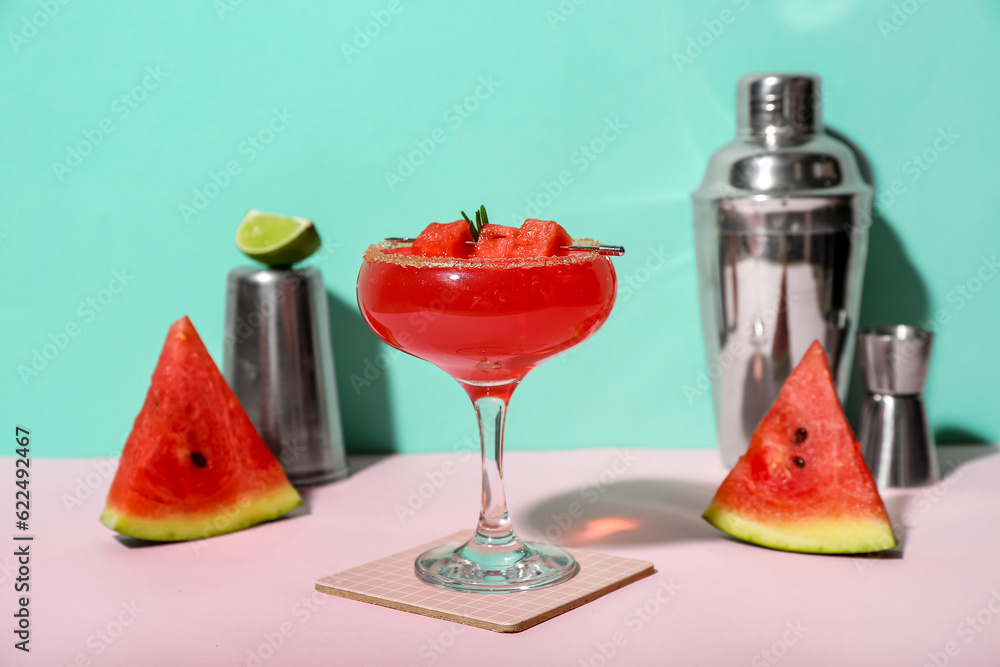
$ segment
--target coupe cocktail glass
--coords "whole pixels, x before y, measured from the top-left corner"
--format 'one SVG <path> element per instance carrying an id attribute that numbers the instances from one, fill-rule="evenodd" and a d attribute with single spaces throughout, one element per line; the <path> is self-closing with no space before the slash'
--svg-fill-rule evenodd
<path id="1" fill-rule="evenodd" d="M 368 325 L 383 340 L 398 349 L 439 366 L 459 382 L 475 406 L 482 442 L 482 506 L 475 534 L 464 544 L 439 547 L 422 554 L 414 565 L 421 580 L 442 588 L 486 592 L 509 592 L 553 585 L 574 576 L 579 567 L 569 553 L 555 546 L 524 542 L 515 534 L 508 513 L 503 485 L 502 447 L 505 412 L 514 389 L 527 373 L 541 362 L 587 339 L 609 316 L 616 295 L 616 276 L 610 260 L 594 251 L 575 251 L 563 256 L 522 259 L 461 259 L 445 257 L 424 258 L 411 255 L 408 245 L 386 242 L 368 247 L 357 284 L 359 307 Z"/>

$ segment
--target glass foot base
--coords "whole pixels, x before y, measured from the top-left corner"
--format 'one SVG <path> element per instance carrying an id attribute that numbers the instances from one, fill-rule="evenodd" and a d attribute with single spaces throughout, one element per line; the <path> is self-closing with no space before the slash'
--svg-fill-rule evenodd
<path id="1" fill-rule="evenodd" d="M 475 536 L 462 546 L 445 545 L 429 550 L 418 557 L 415 563 L 415 573 L 422 581 L 443 589 L 492 593 L 516 592 L 555 585 L 571 578 L 578 572 L 579 566 L 568 552 L 556 546 L 522 542 L 515 537 L 505 544 L 485 543 Z"/>

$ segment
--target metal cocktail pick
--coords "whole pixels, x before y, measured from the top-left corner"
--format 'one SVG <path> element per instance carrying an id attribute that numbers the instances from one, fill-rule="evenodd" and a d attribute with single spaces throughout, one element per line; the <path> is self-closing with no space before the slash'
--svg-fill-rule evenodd
<path id="1" fill-rule="evenodd" d="M 595 251 L 602 255 L 621 256 L 625 254 L 625 250 L 623 246 L 602 244 L 595 246 L 580 246 L 576 245 L 564 246 L 560 246 L 561 250 L 582 251 Z M 415 238 L 397 237 L 387 237 L 384 241 L 397 242 L 412 242 L 416 240 Z M 475 241 L 465 241 L 469 244 L 475 244 Z"/>

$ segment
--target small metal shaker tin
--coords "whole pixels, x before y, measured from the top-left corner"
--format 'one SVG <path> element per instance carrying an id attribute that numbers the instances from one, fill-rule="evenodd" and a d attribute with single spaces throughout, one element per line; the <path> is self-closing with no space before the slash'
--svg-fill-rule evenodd
<path id="1" fill-rule="evenodd" d="M 864 457 L 873 477 L 880 488 L 907 488 L 936 482 L 939 477 L 939 466 L 922 396 L 928 373 L 933 333 L 907 326 L 895 326 L 865 330 L 858 334 L 859 359 L 869 394 L 863 403 L 860 420 L 859 435 Z"/>
<path id="2" fill-rule="evenodd" d="M 227 276 L 224 342 L 224 372 L 226 379 L 262 438 L 281 463 L 290 481 L 296 486 L 314 486 L 342 478 L 348 474 L 337 390 L 326 291 L 319 269 L 270 269 L 234 268 Z"/>
<path id="3" fill-rule="evenodd" d="M 695 247 L 703 331 L 715 410 L 718 442 L 724 464 L 732 467 L 746 450 L 754 430 L 774 402 L 786 378 L 815 339 L 823 344 L 842 401 L 846 394 L 860 306 L 874 189 L 865 181 L 853 148 L 825 130 L 821 111 L 820 77 L 808 73 L 761 73 L 742 76 L 737 85 L 737 136 L 712 154 L 700 185 L 693 193 Z"/>

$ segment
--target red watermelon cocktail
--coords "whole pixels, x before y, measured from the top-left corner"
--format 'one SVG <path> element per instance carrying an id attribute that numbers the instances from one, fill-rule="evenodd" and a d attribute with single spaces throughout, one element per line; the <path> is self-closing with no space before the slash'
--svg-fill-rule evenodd
<path id="1" fill-rule="evenodd" d="M 436 364 L 460 382 L 476 385 L 494 385 L 518 381 L 540 362 L 584 340 L 600 327 L 611 311 L 615 293 L 615 275 L 610 260 L 596 253 L 577 252 L 568 256 L 510 261 L 462 259 L 443 260 L 414 256 L 408 247 L 394 247 L 389 242 L 369 247 L 359 279 L 359 299 L 365 319 L 378 336 L 394 347 Z"/>
<path id="2" fill-rule="evenodd" d="M 502 443 L 505 409 L 515 387 L 534 366 L 590 337 L 610 315 L 616 292 L 616 276 L 611 262 L 595 242 L 573 239 L 555 222 L 528 220 L 520 229 L 487 224 L 482 208 L 475 223 L 467 220 L 429 226 L 416 240 L 386 241 L 367 248 L 358 280 L 358 304 L 367 323 L 382 340 L 398 349 L 437 365 L 461 383 L 475 405 L 483 441 L 483 503 L 477 530 L 467 543 L 436 548 L 417 558 L 416 572 L 426 582 L 445 588 L 490 592 L 507 592 L 551 585 L 572 577 L 578 569 L 571 555 L 555 546 L 524 543 L 515 535 L 508 515 L 502 481 Z"/>

